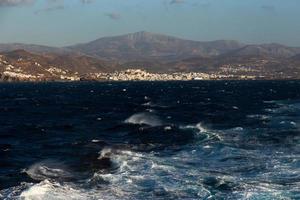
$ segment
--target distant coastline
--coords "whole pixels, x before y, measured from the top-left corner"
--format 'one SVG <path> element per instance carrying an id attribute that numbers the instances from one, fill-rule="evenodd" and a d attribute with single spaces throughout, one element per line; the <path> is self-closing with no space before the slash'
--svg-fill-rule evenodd
<path id="1" fill-rule="evenodd" d="M 28 74 L 19 73 L 8 71 L 3 72 L 5 73 L 0 74 L 0 82 L 86 82 L 90 81 L 99 82 L 130 82 L 147 81 L 151 82 L 168 81 L 197 81 L 230 80 L 298 80 L 295 78 L 289 78 L 291 77 L 283 78 L 278 78 L 274 77 L 272 78 L 268 78 L 260 76 L 259 77 L 253 76 L 239 75 L 241 76 L 233 75 L 210 74 L 204 73 L 194 72 L 178 73 L 180 72 L 172 73 L 150 73 L 144 70 L 138 69 L 129 69 L 122 71 L 118 71 L 110 73 L 91 73 L 84 76 L 74 75 L 66 75 L 65 71 L 60 71 L 63 75 L 52 77 L 46 78 L 42 76 L 36 76 Z"/>
<path id="2" fill-rule="evenodd" d="M 130 34 L 112 37 L 101 38 L 88 43 L 61 48 L 56 48 L 36 45 L 16 44 L 0 44 L 0 80 L 5 81 L 31 81 L 35 82 L 44 81 L 80 81 L 84 80 L 105 81 L 165 81 L 208 80 L 263 80 L 300 79 L 300 48 L 286 46 L 278 44 L 271 44 L 249 45 L 230 40 L 221 40 L 209 42 L 203 42 L 186 40 L 170 36 L 146 32 L 138 32 Z"/>

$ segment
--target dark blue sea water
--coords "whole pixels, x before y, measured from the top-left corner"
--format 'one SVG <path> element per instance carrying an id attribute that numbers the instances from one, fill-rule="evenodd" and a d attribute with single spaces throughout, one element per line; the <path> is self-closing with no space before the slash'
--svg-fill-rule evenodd
<path id="1" fill-rule="evenodd" d="M 206 82 L 172 82 L 88 83 L 0 84 L 0 199 L 30 199 L 34 200 L 55 199 L 63 200 L 68 199 L 192 199 L 300 199 L 300 81 L 208 81 Z"/>

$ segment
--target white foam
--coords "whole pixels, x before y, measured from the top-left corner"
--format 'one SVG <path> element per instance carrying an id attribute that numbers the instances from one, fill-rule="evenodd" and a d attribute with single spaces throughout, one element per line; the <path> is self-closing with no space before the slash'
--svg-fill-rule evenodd
<path id="1" fill-rule="evenodd" d="M 294 126 L 297 126 L 297 123 L 293 121 L 291 121 L 290 124 Z"/>
<path id="2" fill-rule="evenodd" d="M 95 190 L 94 189 L 88 190 L 81 189 L 76 187 L 72 185 L 62 184 L 56 182 L 52 182 L 48 180 L 45 180 L 38 184 L 36 184 L 21 193 L 20 198 L 20 199 L 25 200 L 80 200 L 85 199 L 90 200 L 99 199 L 104 199 L 102 193 Z"/>
<path id="3" fill-rule="evenodd" d="M 199 193 L 199 198 L 208 196 L 208 192 L 200 185 L 195 186 L 194 182 L 186 183 L 189 185 L 171 184 L 176 182 L 179 180 L 183 180 L 185 176 L 190 176 L 186 170 L 186 167 L 184 163 L 185 160 L 189 163 L 191 160 L 200 159 L 197 155 L 190 156 L 184 155 L 185 159 L 182 159 L 182 155 L 176 155 L 168 157 L 157 157 L 154 152 L 149 152 L 139 153 L 129 150 L 107 149 L 102 150 L 99 154 L 102 156 L 110 155 L 111 162 L 117 163 L 119 166 L 118 170 L 111 173 L 98 172 L 94 174 L 93 180 L 102 180 L 109 184 L 107 185 L 106 192 L 113 194 L 116 199 L 126 199 L 127 195 L 131 199 L 142 199 L 140 190 L 153 190 L 153 184 L 156 188 L 160 188 L 165 191 L 173 194 L 179 198 L 183 195 L 182 198 L 184 198 L 185 194 L 188 190 L 187 187 L 193 188 L 193 191 Z M 146 194 L 151 196 L 150 192 Z M 124 197 L 120 198 L 121 194 Z"/>
<path id="4" fill-rule="evenodd" d="M 200 132 L 202 133 L 209 132 L 208 129 L 204 128 L 201 122 L 197 124 L 196 123 L 196 128 L 199 129 Z"/>
<path id="5" fill-rule="evenodd" d="M 138 113 L 133 115 L 124 121 L 126 122 L 124 123 L 135 124 L 154 126 L 161 126 L 162 124 L 162 122 L 157 116 L 150 113 Z"/>
<path id="6" fill-rule="evenodd" d="M 200 121 L 198 124 L 194 125 L 180 126 L 181 129 L 193 129 L 198 130 L 197 134 L 201 135 L 202 137 L 204 133 L 207 137 L 207 140 L 214 139 L 216 139 L 221 141 L 222 139 L 220 135 L 217 131 L 213 131 L 203 126 L 203 125 Z"/>
<path id="7" fill-rule="evenodd" d="M 255 114 L 251 115 L 247 115 L 248 118 L 252 118 L 262 120 L 266 120 L 270 118 L 270 116 L 266 115 L 258 114 Z"/>
<path id="8" fill-rule="evenodd" d="M 46 180 L 45 182 L 38 184 L 21 193 L 20 197 L 25 199 L 26 200 L 37 200 L 41 199 L 42 200 L 47 193 L 52 189 L 50 182 Z"/>
<path id="9" fill-rule="evenodd" d="M 152 102 L 149 101 L 149 102 L 141 104 L 144 106 L 152 106 L 153 105 Z"/>
<path id="10" fill-rule="evenodd" d="M 236 106 L 231 107 L 236 110 L 238 110 L 240 108 Z"/>
<path id="11" fill-rule="evenodd" d="M 211 132 L 203 126 L 201 122 L 197 123 L 199 124 L 193 125 L 180 126 L 181 129 L 197 129 L 200 133 L 204 133 Z"/>
<path id="12" fill-rule="evenodd" d="M 129 199 L 134 200 L 143 198 L 148 199 L 157 197 L 154 192 L 158 189 L 167 193 L 171 194 L 174 199 L 186 199 L 193 195 L 194 199 L 207 199 L 212 194 L 201 183 L 202 178 L 208 176 L 199 165 L 192 165 L 195 163 L 205 162 L 202 148 L 198 152 L 199 145 L 191 146 L 190 151 L 180 151 L 172 155 L 166 157 L 156 156 L 155 152 L 148 152 L 138 153 L 133 151 L 127 150 L 108 148 L 104 148 L 99 154 L 100 158 L 109 156 L 111 160 L 119 165 L 118 171 L 110 172 L 104 172 L 102 171 L 96 172 L 92 178 L 84 181 L 86 183 L 59 183 L 55 181 L 45 180 L 38 184 L 30 185 L 25 191 L 23 187 L 20 197 L 14 199 L 35 200 L 75 200 L 84 199 L 88 200 L 103 199 L 120 199 L 125 200 Z M 244 189 L 231 194 L 232 199 L 246 199 L 245 197 L 252 199 L 259 198 L 259 191 L 266 197 L 280 197 L 281 194 L 271 194 L 277 191 L 275 187 L 273 191 L 271 185 L 250 185 L 243 185 Z M 229 182 L 239 182 L 239 177 L 233 176 L 222 177 L 222 180 L 229 180 Z M 209 149 L 214 147 L 206 144 L 203 149 Z M 281 168 L 280 170 L 286 170 L 286 168 Z M 196 125 L 193 127 L 196 129 Z"/>
<path id="13" fill-rule="evenodd" d="M 159 107 L 160 108 L 168 108 L 168 106 L 160 104 L 156 104 L 151 101 L 149 101 L 147 102 L 142 104 L 143 106 L 155 108 Z"/>
<path id="14" fill-rule="evenodd" d="M 174 166 L 165 165 L 163 164 L 159 164 L 155 162 L 152 161 L 152 164 L 151 169 L 159 169 L 164 170 L 169 172 L 174 171 L 176 170 Z"/>
<path id="15" fill-rule="evenodd" d="M 236 127 L 232 129 L 235 131 L 244 131 L 244 128 L 242 127 Z"/>
<path id="16" fill-rule="evenodd" d="M 47 160 L 34 164 L 24 171 L 33 179 L 37 180 L 54 179 L 69 179 L 73 177 L 72 173 L 68 172 L 66 169 L 66 168 L 63 163 L 61 163 L 49 160 Z"/>

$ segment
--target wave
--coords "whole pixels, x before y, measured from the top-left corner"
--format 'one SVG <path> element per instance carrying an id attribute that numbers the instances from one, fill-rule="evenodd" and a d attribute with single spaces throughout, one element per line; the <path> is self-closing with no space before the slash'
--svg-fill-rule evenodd
<path id="1" fill-rule="evenodd" d="M 213 131 L 207 128 L 200 122 L 195 125 L 180 126 L 181 129 L 195 129 L 197 134 L 200 136 L 204 135 L 203 134 L 207 136 L 206 140 L 207 139 L 216 139 L 220 141 L 222 140 L 221 136 L 216 132 L 218 131 Z"/>
<path id="2" fill-rule="evenodd" d="M 188 191 L 191 192 L 186 186 L 182 186 L 179 184 L 171 184 L 177 182 L 186 176 L 190 176 L 186 172 L 186 167 L 185 161 L 178 162 L 179 156 L 174 155 L 167 158 L 161 157 L 157 157 L 154 152 L 145 152 L 141 153 L 128 150 L 119 150 L 107 148 L 103 150 L 99 153 L 101 157 L 109 155 L 113 162 L 117 163 L 119 166 L 118 170 L 113 173 L 105 173 L 99 172 L 95 173 L 91 181 L 94 182 L 103 182 L 107 183 L 106 191 L 115 195 L 115 199 L 122 199 L 129 194 L 129 199 L 154 199 L 159 192 L 165 197 L 173 199 L 184 199 Z M 190 187 L 194 187 L 193 191 L 198 198 L 199 199 L 209 196 L 209 192 L 200 185 L 195 186 L 191 181 Z M 187 157 L 186 162 L 188 163 L 191 158 Z M 121 195 L 125 196 L 120 198 Z M 176 167 L 177 165 L 181 167 Z"/>
<path id="3" fill-rule="evenodd" d="M 89 200 L 101 198 L 103 197 L 103 194 L 94 189 L 87 189 L 81 188 L 75 185 L 69 184 L 64 184 L 47 180 L 45 180 L 41 182 L 41 183 L 33 185 L 26 190 L 21 193 L 18 199 L 31 200 L 72 200 L 89 199 Z"/>
<path id="4" fill-rule="evenodd" d="M 23 186 L 11 188 L 9 194 L 12 196 L 7 196 L 6 193 L 0 193 L 4 199 L 44 200 L 74 200 L 85 199 L 89 200 L 100 199 L 130 199 L 134 200 L 141 199 L 207 199 L 211 198 L 222 199 L 223 192 L 212 193 L 211 191 L 234 191 L 234 193 L 225 193 L 229 199 L 260 199 L 260 197 L 268 199 L 283 199 L 287 196 L 284 192 L 284 188 L 279 188 L 279 186 L 271 183 L 264 185 L 259 184 L 264 178 L 256 178 L 248 182 L 241 183 L 238 175 L 234 174 L 230 176 L 223 172 L 214 173 L 214 170 L 219 170 L 218 166 L 212 164 L 210 169 L 203 168 L 199 163 L 204 162 L 211 162 L 211 159 L 206 160 L 204 155 L 209 156 L 200 149 L 185 151 L 180 151 L 168 157 L 158 156 L 153 152 L 145 152 L 141 153 L 128 150 L 116 149 L 108 147 L 99 152 L 99 160 L 105 157 L 109 157 L 120 166 L 117 171 L 104 173 L 103 171 L 96 172 L 93 177 L 80 183 L 67 183 L 59 182 L 47 179 L 37 184 L 27 184 Z M 293 190 L 297 191 L 297 186 L 291 186 Z M 288 169 L 283 167 L 280 171 Z M 12 198 L 14 194 L 16 198 Z M 186 170 L 191 168 L 193 170 Z"/>
<path id="5" fill-rule="evenodd" d="M 160 126 L 162 125 L 162 121 L 155 115 L 150 113 L 138 113 L 131 116 L 127 119 L 126 118 L 125 123 L 131 124 L 148 125 L 153 127 L 156 126 Z"/>
<path id="6" fill-rule="evenodd" d="M 152 101 L 148 101 L 148 102 L 142 104 L 142 106 L 153 108 L 164 108 L 162 109 L 166 108 L 169 108 L 169 106 L 165 106 L 167 105 L 153 103 Z"/>
<path id="7" fill-rule="evenodd" d="M 233 177 L 211 177 L 200 179 L 201 185 L 200 183 L 194 184 L 193 181 L 189 187 L 185 189 L 179 185 L 173 184 L 170 181 L 163 189 L 157 186 L 153 193 L 166 195 L 165 198 L 162 196 L 147 196 L 147 190 L 139 185 L 150 184 L 156 184 L 151 181 L 145 181 L 146 177 L 141 175 L 136 176 L 132 176 L 124 182 L 120 181 L 107 188 L 88 188 L 80 187 L 80 185 L 67 184 L 63 184 L 46 180 L 34 185 L 30 184 L 26 184 L 27 189 L 24 190 L 24 186 L 21 186 L 10 188 L 11 195 L 2 199 L 15 200 L 19 199 L 28 200 L 77 200 L 84 199 L 88 200 L 103 199 L 112 199 L 110 200 L 119 199 L 125 200 L 152 199 L 176 199 L 223 199 L 222 194 L 217 192 L 213 195 L 209 190 L 211 189 L 216 190 L 229 191 L 237 189 L 240 191 L 227 193 L 227 198 L 231 199 L 294 199 L 292 198 L 288 198 L 290 191 L 279 190 L 278 185 L 257 182 L 241 184 Z M 140 189 L 146 190 L 143 192 L 133 191 Z M 191 194 L 194 198 L 188 198 Z M 295 199 L 297 198 L 295 194 Z"/>
<path id="8" fill-rule="evenodd" d="M 264 109 L 267 113 L 276 114 L 286 114 L 299 113 L 300 109 L 300 105 L 299 101 L 295 101 L 291 102 L 287 101 L 283 101 L 276 103 L 276 106 L 271 108 L 268 108 Z"/>
<path id="9" fill-rule="evenodd" d="M 50 160 L 47 160 L 34 164 L 31 166 L 26 170 L 24 170 L 25 173 L 33 179 L 36 180 L 40 181 L 48 179 L 55 180 L 63 180 L 65 181 L 74 179 L 74 176 L 72 172 L 68 171 L 66 166 L 62 163 L 57 162 Z"/>
<path id="10" fill-rule="evenodd" d="M 272 117 L 268 115 L 258 114 L 253 114 L 251 115 L 247 115 L 247 118 L 254 119 L 263 120 L 261 121 L 267 120 L 271 118 Z"/>

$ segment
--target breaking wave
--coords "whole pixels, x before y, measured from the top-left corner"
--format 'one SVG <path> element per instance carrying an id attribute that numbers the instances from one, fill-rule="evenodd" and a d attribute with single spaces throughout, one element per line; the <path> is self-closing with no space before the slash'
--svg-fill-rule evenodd
<path id="1" fill-rule="evenodd" d="M 200 122 L 195 125 L 180 126 L 181 129 L 190 129 L 195 130 L 197 135 L 200 136 L 206 135 L 207 139 L 206 137 L 207 140 L 213 139 L 222 140 L 219 132 L 221 131 L 213 130 L 212 130 L 204 126 L 202 122 Z"/>
<path id="2" fill-rule="evenodd" d="M 29 175 L 32 179 L 41 181 L 42 180 L 48 179 L 57 180 L 62 180 L 67 181 L 65 180 L 70 180 L 74 179 L 74 176 L 75 174 L 67 170 L 67 167 L 62 163 L 57 162 L 50 160 L 45 160 L 47 161 L 40 162 L 33 165 L 28 168 L 29 169 L 24 170 L 25 173 Z"/>
<path id="3" fill-rule="evenodd" d="M 153 127 L 156 126 L 161 126 L 163 124 L 161 120 L 155 115 L 151 113 L 138 113 L 131 116 L 127 119 L 126 118 L 125 123 L 133 124 L 144 125 L 148 125 Z"/>

